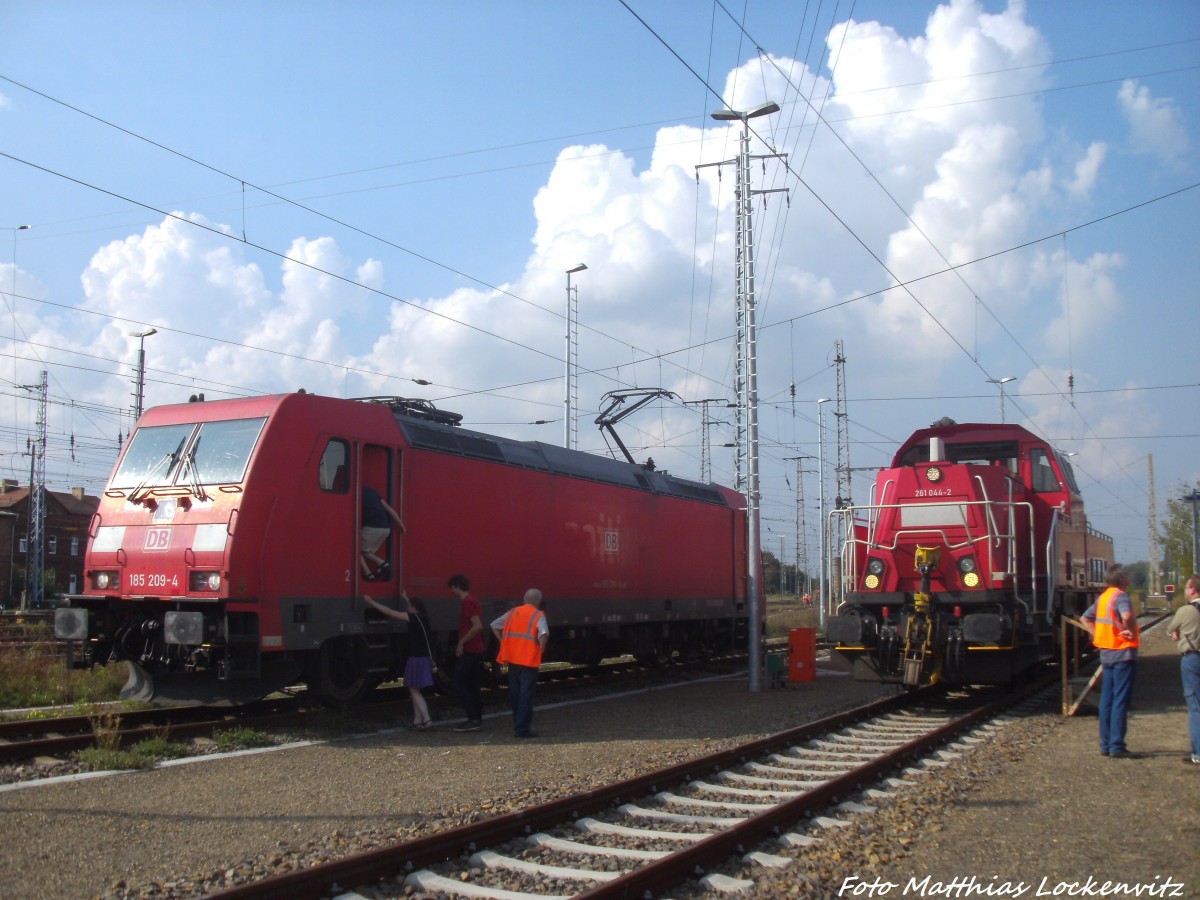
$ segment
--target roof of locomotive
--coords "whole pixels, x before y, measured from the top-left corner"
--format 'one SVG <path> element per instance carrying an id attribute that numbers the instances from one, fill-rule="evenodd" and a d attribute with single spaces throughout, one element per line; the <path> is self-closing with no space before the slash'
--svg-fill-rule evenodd
<path id="1" fill-rule="evenodd" d="M 473 458 L 733 507 L 745 506 L 741 495 L 725 487 L 684 479 L 648 467 L 534 441 L 521 441 L 458 427 L 460 415 L 438 410 L 426 401 L 379 397 L 342 399 L 298 392 L 160 406 L 147 410 L 141 421 L 148 425 L 158 424 L 155 419 L 176 422 L 182 417 L 196 422 L 272 415 L 285 406 L 318 407 L 329 404 L 344 411 L 348 403 L 368 416 L 392 416 L 412 447 Z"/>
<path id="2" fill-rule="evenodd" d="M 395 411 L 396 420 L 412 447 L 513 465 L 519 467 L 729 506 L 740 506 L 741 496 L 721 486 L 684 479 L 652 468 L 536 441 L 522 441 L 479 432 Z"/>
<path id="3" fill-rule="evenodd" d="M 894 455 L 891 466 L 899 467 L 911 448 L 928 445 L 931 438 L 940 438 L 948 445 L 967 443 L 976 443 L 1010 441 L 1030 441 L 1044 443 L 1025 428 L 1017 424 L 997 423 L 964 423 L 948 425 L 935 425 L 915 431 L 898 449 Z"/>

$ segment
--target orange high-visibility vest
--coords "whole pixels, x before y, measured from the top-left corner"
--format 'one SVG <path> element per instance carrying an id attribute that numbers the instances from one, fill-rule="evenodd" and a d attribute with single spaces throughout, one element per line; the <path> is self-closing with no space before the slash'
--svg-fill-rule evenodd
<path id="1" fill-rule="evenodd" d="M 538 636 L 538 624 L 543 615 L 542 611 L 528 604 L 523 604 L 509 612 L 505 618 L 501 638 L 497 662 L 532 667 L 541 666 L 542 648 Z"/>
<path id="2" fill-rule="evenodd" d="M 1139 636 L 1136 622 L 1129 626 L 1133 636 L 1129 639 L 1121 637 L 1119 633 L 1127 627 L 1117 619 L 1113 606 L 1117 595 L 1121 592 L 1120 588 L 1110 587 L 1105 590 L 1097 601 L 1096 609 L 1095 632 L 1093 642 L 1098 649 L 1119 650 L 1139 647 Z"/>

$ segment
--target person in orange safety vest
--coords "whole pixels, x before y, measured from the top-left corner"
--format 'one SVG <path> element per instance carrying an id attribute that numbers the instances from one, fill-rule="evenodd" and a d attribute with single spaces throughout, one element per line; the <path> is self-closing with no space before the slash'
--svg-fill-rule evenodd
<path id="1" fill-rule="evenodd" d="M 1101 755 L 1117 758 L 1134 758 L 1138 756 L 1127 749 L 1125 740 L 1129 707 L 1135 681 L 1139 641 L 1138 626 L 1132 603 L 1127 593 L 1131 579 L 1123 566 L 1113 564 L 1106 572 L 1107 588 L 1082 616 L 1081 623 L 1093 636 L 1093 643 L 1099 651 L 1102 669 L 1101 695 L 1099 713 L 1100 747 Z"/>
<path id="2" fill-rule="evenodd" d="M 514 730 L 514 735 L 519 738 L 528 738 L 536 736 L 531 730 L 538 672 L 549 634 L 545 616 L 541 609 L 543 600 L 541 590 L 530 589 L 525 592 L 523 604 L 511 610 L 491 623 L 491 627 L 500 644 L 497 662 L 507 664 Z"/>

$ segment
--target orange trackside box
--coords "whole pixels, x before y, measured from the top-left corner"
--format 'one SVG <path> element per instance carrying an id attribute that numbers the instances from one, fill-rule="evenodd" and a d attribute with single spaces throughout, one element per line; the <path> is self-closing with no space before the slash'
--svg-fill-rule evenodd
<path id="1" fill-rule="evenodd" d="M 815 680 L 816 674 L 815 664 L 816 658 L 816 631 L 812 628 L 791 628 L 788 633 L 789 649 L 788 682 L 811 682 Z"/>

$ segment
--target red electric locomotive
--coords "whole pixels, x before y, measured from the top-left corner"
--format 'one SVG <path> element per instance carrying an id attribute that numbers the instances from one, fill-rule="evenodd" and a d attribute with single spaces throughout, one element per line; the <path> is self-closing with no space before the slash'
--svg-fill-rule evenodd
<path id="1" fill-rule="evenodd" d="M 890 467 L 879 471 L 869 505 L 836 510 L 832 518 L 844 540 L 834 583 L 837 614 L 829 618 L 828 637 L 858 679 L 918 686 L 937 682 L 993 684 L 1010 682 L 1056 652 L 1059 615 L 1080 613 L 1103 588 L 1105 570 L 1113 561 L 1112 539 L 1089 527 L 1071 466 L 1065 457 L 1021 426 L 1000 424 L 947 424 L 918 430 L 899 448 Z"/>
<path id="2" fill-rule="evenodd" d="M 483 606 L 485 626 L 535 585 L 544 591 L 552 631 L 547 658 L 589 663 L 624 652 L 655 659 L 744 642 L 746 615 L 745 500 L 733 491 L 582 452 L 492 436 L 457 427 L 461 417 L 420 401 L 385 398 L 347 400 L 297 393 L 159 407 L 146 411 L 119 460 L 90 528 L 84 591 L 56 613 L 57 636 L 83 643 L 85 664 L 127 660 L 132 673 L 126 696 L 215 703 L 245 702 L 300 680 L 330 700 L 346 701 L 402 670 L 400 626 L 366 607 L 360 597 L 395 598 L 401 586 L 430 607 L 437 657 L 454 645 L 458 603 L 445 588 L 449 575 L 467 573 Z M 387 580 L 367 581 L 360 567 L 362 488 L 376 489 L 404 520 L 406 534 L 393 533 L 377 553 L 391 563 Z"/>

